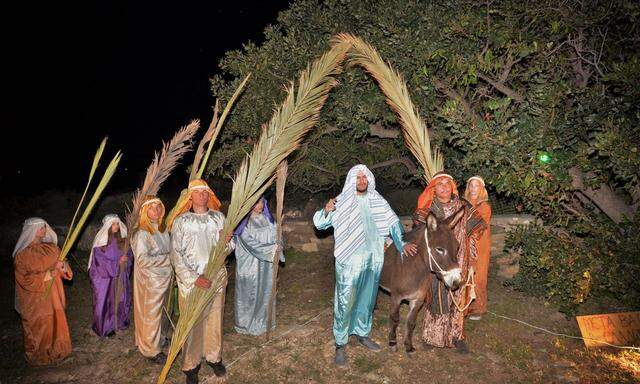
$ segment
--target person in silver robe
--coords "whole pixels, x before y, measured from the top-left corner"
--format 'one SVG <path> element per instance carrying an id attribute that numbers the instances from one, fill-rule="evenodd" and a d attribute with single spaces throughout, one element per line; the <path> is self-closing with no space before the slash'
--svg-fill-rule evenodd
<path id="1" fill-rule="evenodd" d="M 277 243 L 275 221 L 268 208 L 267 201 L 263 196 L 255 205 L 249 215 L 247 215 L 239 225 L 234 233 L 236 245 L 235 253 L 236 259 L 235 298 L 234 306 L 235 314 L 235 329 L 238 333 L 258 336 L 266 332 L 268 327 L 268 310 L 273 284 L 273 269 L 274 253 L 278 252 L 278 260 L 284 262 L 284 257 L 281 246 Z M 275 328 L 275 307 L 272 313 L 272 329 Z"/>
<path id="2" fill-rule="evenodd" d="M 209 260 L 210 252 L 220 240 L 228 243 L 228 250 L 232 250 L 234 246 L 230 232 L 227 239 L 219 239 L 224 225 L 225 215 L 219 211 L 220 205 L 219 201 L 206 182 L 200 179 L 191 180 L 185 200 L 180 202 L 175 210 L 175 219 L 169 218 L 172 248 L 170 258 L 175 270 L 179 291 L 178 300 L 181 312 L 192 289 L 215 289 L 214 284 L 215 280 L 222 281 L 222 285 L 215 294 L 212 301 L 203 311 L 201 318 L 191 330 L 182 348 L 183 361 L 182 369 L 186 376 L 186 384 L 198 384 L 198 374 L 203 358 L 212 369 L 216 377 L 221 378 L 226 377 L 226 369 L 222 361 L 222 328 L 227 277 L 226 268 L 222 267 L 216 279 L 210 280 L 203 274 Z"/>

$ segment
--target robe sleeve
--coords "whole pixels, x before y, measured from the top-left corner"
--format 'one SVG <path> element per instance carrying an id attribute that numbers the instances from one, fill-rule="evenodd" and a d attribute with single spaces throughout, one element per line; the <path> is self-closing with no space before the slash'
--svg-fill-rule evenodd
<path id="1" fill-rule="evenodd" d="M 148 232 L 140 230 L 134 236 L 131 243 L 131 251 L 130 255 L 136 259 L 136 266 L 143 268 L 151 268 L 157 266 L 158 262 L 162 262 L 163 258 L 159 257 L 155 257 L 150 254 L 151 250 L 148 246 L 151 235 Z"/>
<path id="2" fill-rule="evenodd" d="M 263 242 L 259 241 L 256 237 L 251 234 L 249 230 L 245 230 L 238 238 L 237 236 L 237 241 L 253 256 L 262 261 L 273 262 L 273 256 L 277 246 L 277 244 L 275 241 L 271 242 Z"/>
<path id="3" fill-rule="evenodd" d="M 402 225 L 400 221 L 396 221 L 390 228 L 390 235 L 398 252 L 401 254 L 403 253 L 403 249 L 406 243 L 403 240 L 403 235 L 404 233 Z"/>
<path id="4" fill-rule="evenodd" d="M 184 234 L 181 221 L 178 217 L 174 223 L 171 233 L 171 239 L 172 249 L 170 253 L 170 258 L 171 262 L 174 267 L 177 279 L 179 279 L 182 284 L 187 287 L 192 287 L 194 283 L 199 276 L 198 272 L 185 263 L 184 259 L 184 255 L 186 251 L 183 238 Z"/>
<path id="5" fill-rule="evenodd" d="M 109 253 L 110 247 L 108 247 L 104 253 L 99 247 L 93 247 L 93 263 L 92 268 L 96 274 L 100 277 L 105 278 L 116 277 L 118 270 L 118 256 L 115 260 Z"/>
<path id="6" fill-rule="evenodd" d="M 490 224 L 491 213 L 492 213 L 490 205 L 486 202 L 479 204 L 475 217 L 476 216 L 481 222 L 476 228 L 471 235 L 475 240 L 480 239 L 485 231 L 489 228 Z"/>
<path id="7" fill-rule="evenodd" d="M 20 285 L 20 287 L 27 291 L 36 292 L 44 292 L 47 286 L 45 280 L 45 276 L 53 270 L 53 264 L 49 269 L 42 268 L 42 265 L 33 266 L 34 263 L 29 262 L 30 257 L 24 252 L 21 252 L 16 255 L 14 262 L 16 284 Z"/>
<path id="8" fill-rule="evenodd" d="M 316 228 L 320 230 L 325 230 L 333 226 L 332 219 L 335 212 L 336 211 L 332 211 L 325 215 L 324 209 L 321 209 L 315 213 L 313 217 L 313 221 Z"/>

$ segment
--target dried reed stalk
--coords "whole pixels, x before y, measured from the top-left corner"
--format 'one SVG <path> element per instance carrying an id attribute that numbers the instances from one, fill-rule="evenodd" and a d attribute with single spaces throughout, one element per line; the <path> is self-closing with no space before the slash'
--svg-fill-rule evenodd
<path id="1" fill-rule="evenodd" d="M 283 232 L 282 227 L 283 223 L 284 199 L 286 181 L 288 173 L 288 162 L 285 160 L 280 163 L 276 172 L 276 213 L 275 217 L 276 221 L 276 234 L 277 248 L 273 256 L 272 265 L 273 263 L 272 278 L 272 289 L 270 294 L 267 315 L 267 339 L 270 339 L 270 333 L 272 328 L 275 315 L 275 302 L 277 295 L 277 281 L 279 266 L 279 254 L 283 251 L 282 247 L 283 243 Z"/>

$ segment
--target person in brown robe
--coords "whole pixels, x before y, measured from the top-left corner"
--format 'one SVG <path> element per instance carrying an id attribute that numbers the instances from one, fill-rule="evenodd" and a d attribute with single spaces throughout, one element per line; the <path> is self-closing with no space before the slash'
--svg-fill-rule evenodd
<path id="1" fill-rule="evenodd" d="M 37 218 L 32 218 L 25 221 L 22 234 L 14 252 L 14 262 L 17 304 L 22 321 L 24 337 L 25 358 L 30 365 L 46 365 L 62 360 L 71 353 L 72 349 L 70 336 L 65 313 L 66 301 L 62 279 L 72 279 L 72 272 L 68 264 L 59 260 L 60 250 L 57 245 L 57 238 L 54 232 L 44 220 Z"/>
<path id="2" fill-rule="evenodd" d="M 487 310 L 487 287 L 489 266 L 490 262 L 491 240 L 490 224 L 491 212 L 491 207 L 488 201 L 488 194 L 485 188 L 485 181 L 479 176 L 474 176 L 468 179 L 465 191 L 465 199 L 470 202 L 477 215 L 481 218 L 482 222 L 469 238 L 470 242 L 470 248 L 475 251 L 471 253 L 477 257 L 470 259 L 470 265 L 475 269 L 475 287 L 476 299 L 470 304 L 467 315 L 470 320 L 480 320 Z"/>
<path id="3" fill-rule="evenodd" d="M 451 300 L 448 290 L 439 279 L 433 279 L 432 290 L 433 299 L 431 307 L 425 310 L 423 333 L 423 340 L 427 346 L 455 348 L 462 352 L 468 352 L 464 332 L 464 311 L 460 311 Z M 429 212 L 434 213 L 439 219 L 444 220 L 455 214 L 461 208 L 470 209 L 469 203 L 459 197 L 456 184 L 450 175 L 443 173 L 436 173 L 420 197 L 414 217 L 415 221 L 425 221 Z M 468 240 L 469 226 L 474 224 L 466 213 L 453 229 L 454 235 L 460 245 L 457 256 L 458 265 L 461 269 L 463 281 L 466 282 L 469 268 L 469 244 Z M 466 306 L 467 291 L 465 285 L 453 293 L 453 298 L 459 306 Z"/>

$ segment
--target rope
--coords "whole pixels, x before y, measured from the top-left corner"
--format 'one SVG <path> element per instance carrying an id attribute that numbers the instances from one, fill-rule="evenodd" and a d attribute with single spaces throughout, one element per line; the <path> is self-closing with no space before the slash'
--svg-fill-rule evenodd
<path id="1" fill-rule="evenodd" d="M 467 281 L 464 286 L 465 292 L 459 296 L 463 301 L 466 294 L 467 287 L 470 287 L 470 292 L 469 299 L 465 306 L 462 309 L 459 304 L 455 299 L 451 290 L 449 290 L 449 295 L 451 300 L 457 309 L 461 312 L 467 311 L 466 310 L 476 298 L 475 287 L 476 286 L 474 277 L 475 273 L 474 268 L 470 267 L 468 271 L 467 277 Z"/>
<path id="2" fill-rule="evenodd" d="M 473 267 L 470 267 L 467 274 L 467 281 L 462 289 L 465 289 L 465 293 L 461 295 L 461 300 L 463 300 L 466 294 L 467 287 L 471 287 L 470 299 L 465 306 L 461 308 L 460 304 L 456 301 L 451 290 L 447 289 L 451 300 L 460 313 L 466 311 L 471 304 L 476 298 L 475 287 L 475 277 L 474 279 L 475 272 Z M 435 264 L 439 272 L 444 274 L 445 272 L 440 266 L 435 259 L 432 254 L 429 242 L 428 237 L 427 229 L 425 227 L 425 238 L 426 246 L 428 254 L 430 270 L 435 272 L 433 269 L 432 262 Z M 438 284 L 438 297 L 440 305 L 440 311 L 442 315 L 442 306 L 440 290 L 440 284 Z"/>
<path id="3" fill-rule="evenodd" d="M 497 317 L 516 322 L 524 325 L 544 332 L 552 335 L 557 336 L 580 340 L 587 341 L 593 341 L 607 346 L 616 348 L 620 349 L 640 351 L 640 347 L 626 346 L 622 346 L 611 344 L 607 342 L 601 340 L 590 338 L 585 338 L 556 332 L 537 326 L 533 325 L 521 320 L 502 315 L 497 314 L 491 311 L 486 311 L 489 313 Z"/>

